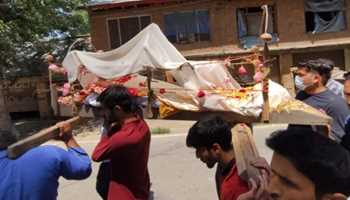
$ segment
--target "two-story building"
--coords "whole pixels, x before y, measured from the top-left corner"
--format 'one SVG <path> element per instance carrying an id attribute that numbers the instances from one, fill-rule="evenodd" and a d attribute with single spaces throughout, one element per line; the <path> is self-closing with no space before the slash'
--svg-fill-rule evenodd
<path id="1" fill-rule="evenodd" d="M 229 56 L 246 54 L 252 46 L 259 45 L 260 24 L 262 16 L 261 6 L 265 4 L 269 5 L 269 31 L 273 36 L 273 40 L 270 45 L 271 55 L 275 57 L 276 61 L 273 67 L 271 76 L 273 80 L 283 83 L 287 88 L 292 90 L 290 71 L 290 67 L 302 60 L 323 57 L 333 60 L 338 68 L 350 70 L 350 12 L 350 0 L 221 0 L 107 0 L 102 2 L 91 3 L 88 7 L 91 26 L 91 33 L 92 41 L 97 49 L 109 50 L 118 47 L 123 44 L 152 22 L 158 24 L 167 37 L 187 59 L 215 59 Z"/>

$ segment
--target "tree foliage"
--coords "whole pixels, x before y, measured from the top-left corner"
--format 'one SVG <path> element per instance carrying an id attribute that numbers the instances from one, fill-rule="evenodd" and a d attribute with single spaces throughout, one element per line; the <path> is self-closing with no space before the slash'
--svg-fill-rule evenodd
<path id="1" fill-rule="evenodd" d="M 47 52 L 51 52 L 55 54 L 61 54 L 66 51 L 67 47 L 80 35 L 87 34 L 89 29 L 86 11 L 82 7 L 86 4 L 88 0 L 10 0 L 6 3 L 2 3 L 0 7 L 0 66 L 2 75 L 22 75 L 40 73 L 44 68 L 41 56 Z"/>

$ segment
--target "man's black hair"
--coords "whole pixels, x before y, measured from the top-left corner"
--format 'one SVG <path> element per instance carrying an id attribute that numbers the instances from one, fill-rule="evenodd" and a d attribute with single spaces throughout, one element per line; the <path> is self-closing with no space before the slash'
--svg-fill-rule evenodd
<path id="1" fill-rule="evenodd" d="M 328 66 L 331 70 L 332 72 L 333 68 L 334 70 L 335 64 L 332 60 L 324 58 L 320 58 L 316 59 L 316 62 L 318 62 Z"/>
<path id="2" fill-rule="evenodd" d="M 17 141 L 17 136 L 15 132 L 14 131 L 4 130 L 0 129 L 0 150 L 8 149 L 6 148 Z"/>
<path id="3" fill-rule="evenodd" d="M 127 113 L 138 113 L 139 115 L 140 110 L 135 97 L 131 95 L 126 87 L 119 85 L 111 85 L 98 96 L 97 101 L 101 103 L 103 107 L 107 108 L 108 109 L 114 109 L 116 105 L 120 106 L 123 111 Z"/>
<path id="4" fill-rule="evenodd" d="M 193 125 L 190 129 L 186 139 L 186 143 L 188 147 L 192 147 L 196 148 L 205 147 L 208 149 L 212 148 L 214 143 L 218 143 L 223 150 L 226 151 L 230 150 L 232 147 L 232 139 L 231 128 L 229 124 L 219 116 L 210 116 L 200 120 Z"/>
<path id="5" fill-rule="evenodd" d="M 318 133 L 313 131 L 311 127 L 291 127 L 287 129 L 274 132 L 266 141 L 267 146 L 271 148 L 275 152 L 281 155 L 290 161 L 296 169 L 308 178 L 314 183 L 317 197 L 319 198 L 328 193 L 341 193 L 348 196 L 350 195 L 350 156 L 349 152 L 336 142 Z"/>
<path id="6" fill-rule="evenodd" d="M 307 69 L 309 71 L 317 72 L 322 78 L 322 83 L 325 85 L 331 77 L 331 71 L 333 70 L 334 66 L 335 65 L 331 63 L 332 61 L 325 59 L 318 59 L 316 60 L 309 60 L 305 62 L 300 62 L 298 65 L 298 67 L 303 67 Z"/>

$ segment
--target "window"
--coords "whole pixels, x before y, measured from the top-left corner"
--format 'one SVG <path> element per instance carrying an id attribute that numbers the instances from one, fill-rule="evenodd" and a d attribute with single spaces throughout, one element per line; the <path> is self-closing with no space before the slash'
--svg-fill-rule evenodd
<path id="1" fill-rule="evenodd" d="M 337 32 L 342 31 L 346 29 L 345 10 L 345 0 L 329 0 L 325 1 L 313 0 L 305 0 L 305 20 L 306 32 L 312 32 L 313 34 L 317 33 L 328 32 Z"/>
<path id="2" fill-rule="evenodd" d="M 141 31 L 141 30 L 147 26 L 151 23 L 151 19 L 150 16 L 138 16 L 136 17 L 121 18 L 110 20 L 108 20 L 108 24 L 110 40 L 110 44 L 111 48 L 116 48 L 120 46 L 128 41 Z"/>
<path id="3" fill-rule="evenodd" d="M 209 12 L 206 10 L 193 10 L 195 11 L 176 12 L 165 15 L 164 19 L 165 23 L 165 34 L 170 42 L 175 43 L 183 44 L 196 42 L 203 41 L 209 41 L 210 39 L 209 16 Z"/>
<path id="4" fill-rule="evenodd" d="M 237 9 L 237 22 L 238 36 L 240 40 L 240 42 L 243 48 L 247 49 L 252 47 L 256 45 L 260 45 L 263 43 L 260 39 L 261 30 L 260 30 L 263 11 L 260 7 L 250 7 L 246 8 L 241 8 Z M 275 15 L 274 10 L 272 6 L 269 6 L 269 20 L 268 31 L 273 37 L 273 38 L 272 42 L 276 42 L 278 39 L 275 26 Z"/>

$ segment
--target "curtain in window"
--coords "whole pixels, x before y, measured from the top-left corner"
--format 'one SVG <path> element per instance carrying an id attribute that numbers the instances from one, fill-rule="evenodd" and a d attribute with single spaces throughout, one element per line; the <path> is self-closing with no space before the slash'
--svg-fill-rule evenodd
<path id="1" fill-rule="evenodd" d="M 315 19 L 314 17 L 315 27 L 313 33 L 328 32 L 336 32 L 344 30 L 346 28 L 345 25 L 345 19 L 344 12 L 340 11 L 329 21 L 325 21 L 327 20 L 322 19 L 318 13 L 315 13 Z"/>
<path id="2" fill-rule="evenodd" d="M 237 20 L 238 32 L 239 38 L 241 38 L 247 35 L 248 31 L 247 33 L 247 27 L 244 17 L 243 17 L 244 15 L 242 11 L 243 10 L 238 9 L 237 14 Z"/>
<path id="3" fill-rule="evenodd" d="M 187 12 L 177 12 L 166 15 L 164 19 L 165 23 L 165 34 L 171 42 L 192 41 L 191 42 L 198 40 L 198 34 L 202 35 L 209 34 L 209 16 L 208 11 L 191 11 Z"/>
<path id="4" fill-rule="evenodd" d="M 204 11 L 204 10 L 202 11 L 197 11 L 196 13 L 196 17 L 199 28 L 199 33 L 204 34 L 209 34 L 210 30 L 209 25 L 209 15 L 208 11 Z"/>
<path id="5" fill-rule="evenodd" d="M 328 32 L 336 32 L 344 30 L 346 28 L 345 21 L 344 11 L 345 9 L 345 1 L 343 0 L 305 0 L 305 11 L 308 12 L 312 12 L 314 15 L 314 21 L 315 27 L 313 31 L 312 30 L 313 33 Z M 326 20 L 322 17 L 323 13 L 327 13 L 329 15 L 333 15 L 332 19 Z"/>
<path id="6" fill-rule="evenodd" d="M 176 42 L 177 40 L 177 36 L 176 38 L 177 32 L 177 17 L 176 13 L 171 13 L 173 14 L 169 14 L 165 15 L 164 19 L 165 27 L 165 35 L 167 36 L 168 40 L 172 42 Z"/>
<path id="7" fill-rule="evenodd" d="M 246 12 L 242 9 L 238 9 L 237 12 L 237 22 L 238 34 L 241 46 L 244 49 L 249 49 L 255 46 L 260 46 L 264 44 L 262 40 L 260 38 L 260 32 L 261 32 L 260 28 L 262 13 L 258 12 L 256 16 L 256 20 L 247 20 L 246 22 Z M 277 35 L 274 30 L 273 9 L 270 5 L 269 8 L 269 17 L 268 21 L 269 21 L 268 31 L 272 36 L 272 40 L 268 43 L 274 43 L 278 41 L 278 35 Z M 248 29 L 252 29 L 256 30 L 253 34 L 249 34 L 249 33 Z M 252 22 L 249 25 L 248 21 Z"/>
<path id="8" fill-rule="evenodd" d="M 178 13 L 178 19 L 177 30 L 178 38 L 181 42 L 182 41 L 186 40 L 195 41 L 195 33 L 197 33 L 198 28 L 196 22 L 196 16 L 194 11 L 192 12 L 182 12 Z"/>
<path id="9" fill-rule="evenodd" d="M 328 12 L 344 10 L 345 8 L 345 1 L 343 0 L 305 0 L 305 11 L 310 12 Z"/>

